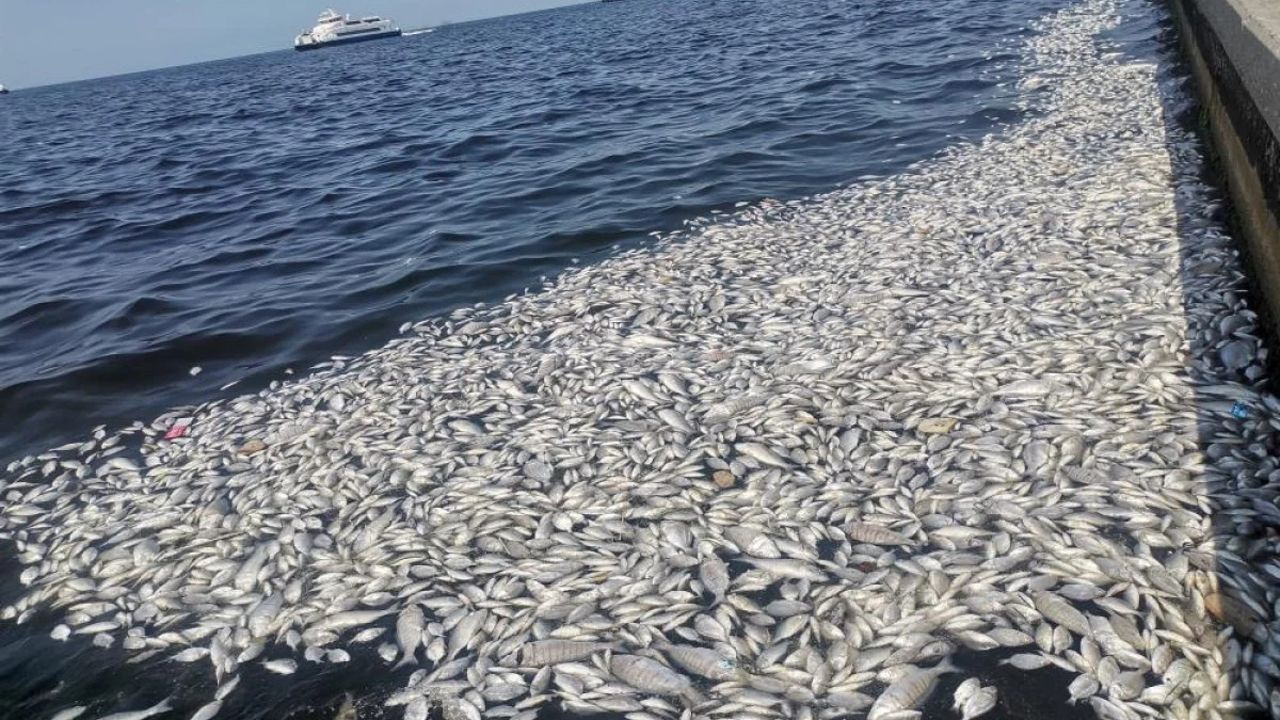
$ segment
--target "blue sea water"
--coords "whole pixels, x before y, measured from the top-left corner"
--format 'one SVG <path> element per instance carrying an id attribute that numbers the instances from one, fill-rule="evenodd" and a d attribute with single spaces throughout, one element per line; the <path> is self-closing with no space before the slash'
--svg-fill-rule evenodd
<path id="1" fill-rule="evenodd" d="M 796 0 L 626 0 L 448 26 L 427 34 L 308 53 L 287 51 L 13 93 L 0 103 L 0 461 L 79 438 L 96 425 L 149 419 L 168 407 L 251 390 L 336 354 L 361 352 L 386 342 L 402 323 L 521 291 L 577 259 L 586 263 L 714 210 L 767 197 L 792 198 L 823 191 L 867 174 L 887 174 L 1019 118 L 1012 101 L 1017 44 L 1031 20 L 1062 4 L 1059 0 Z"/>
<path id="2" fill-rule="evenodd" d="M 1018 44 L 1033 20 L 1061 6 L 1064 0 L 793 0 L 625 0 L 443 27 L 431 33 L 310 53 L 282 52 L 13 93 L 0 104 L 0 460 L 81 438 L 95 426 L 149 418 L 170 407 L 253 390 L 336 354 L 358 353 L 385 343 L 401 324 L 515 293 L 576 262 L 591 262 L 716 211 L 762 198 L 798 198 L 870 175 L 887 175 L 1021 119 L 1014 103 Z M 87 637 L 59 644 L 37 617 L 25 626 L 0 626 L 0 719 L 39 718 L 78 702 L 96 709 L 145 706 L 173 693 L 184 718 L 209 696 L 208 663 L 130 662 L 130 652 L 92 648 Z M 249 674 L 218 718 L 332 718 L 345 701 L 397 686 L 378 660 L 356 656 L 350 665 L 305 667 L 286 687 Z"/>

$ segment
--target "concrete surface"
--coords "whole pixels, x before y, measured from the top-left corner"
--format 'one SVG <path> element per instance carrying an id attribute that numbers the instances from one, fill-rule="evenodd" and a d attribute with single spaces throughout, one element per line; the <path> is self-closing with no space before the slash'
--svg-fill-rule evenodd
<path id="1" fill-rule="evenodd" d="M 1274 338 L 1280 338 L 1280 0 L 1168 0 L 1178 25 L 1194 73 L 1201 102 L 1235 208 L 1250 274 L 1263 303 L 1260 311 Z M 1279 367 L 1276 358 L 1272 358 L 1273 368 Z"/>

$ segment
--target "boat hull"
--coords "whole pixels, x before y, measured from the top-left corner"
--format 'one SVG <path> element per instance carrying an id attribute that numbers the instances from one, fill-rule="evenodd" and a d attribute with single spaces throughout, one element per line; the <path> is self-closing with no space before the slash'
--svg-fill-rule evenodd
<path id="1" fill-rule="evenodd" d="M 315 50 L 326 47 L 364 42 L 375 40 L 399 37 L 403 34 L 399 28 L 387 31 L 375 33 L 370 33 L 338 39 L 299 44 L 295 44 L 295 50 L 302 51 Z"/>

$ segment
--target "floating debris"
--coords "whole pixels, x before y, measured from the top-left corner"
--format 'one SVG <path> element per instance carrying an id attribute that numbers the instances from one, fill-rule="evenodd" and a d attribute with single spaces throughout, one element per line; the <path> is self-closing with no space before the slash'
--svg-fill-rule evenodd
<path id="1" fill-rule="evenodd" d="M 945 434 L 951 432 L 959 421 L 953 418 L 938 417 L 940 418 L 928 418 L 920 422 L 916 428 L 921 432 L 927 434 Z"/>
<path id="2" fill-rule="evenodd" d="M 176 419 L 163 436 L 163 440 L 174 440 L 185 436 L 190 428 L 193 418 L 189 417 Z"/>

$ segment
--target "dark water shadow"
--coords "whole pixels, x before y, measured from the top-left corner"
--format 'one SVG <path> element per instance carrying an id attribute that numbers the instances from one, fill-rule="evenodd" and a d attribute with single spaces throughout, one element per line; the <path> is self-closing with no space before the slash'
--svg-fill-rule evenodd
<path id="1" fill-rule="evenodd" d="M 1189 588 L 1186 619 L 1199 644 L 1221 654 L 1223 667 L 1205 678 L 1220 690 L 1229 688 L 1221 716 L 1254 720 L 1273 716 L 1267 709 L 1280 671 L 1280 644 L 1272 636 L 1276 590 L 1280 575 L 1276 567 L 1277 534 L 1280 530 L 1280 402 L 1276 398 L 1274 343 L 1253 308 L 1261 307 L 1261 299 L 1247 274 L 1248 262 L 1224 183 L 1225 173 L 1214 152 L 1175 22 L 1164 3 L 1158 1 L 1161 19 L 1150 29 L 1160 46 L 1158 73 L 1163 116 L 1173 158 L 1187 163 L 1174 188 L 1177 230 L 1181 242 L 1180 277 L 1184 315 L 1189 329 L 1183 378 L 1194 391 L 1196 435 L 1201 458 L 1195 494 L 1209 511 L 1209 525 L 1196 542 L 1179 549 L 1206 582 Z M 1195 612 L 1202 600 L 1205 611 Z"/>

